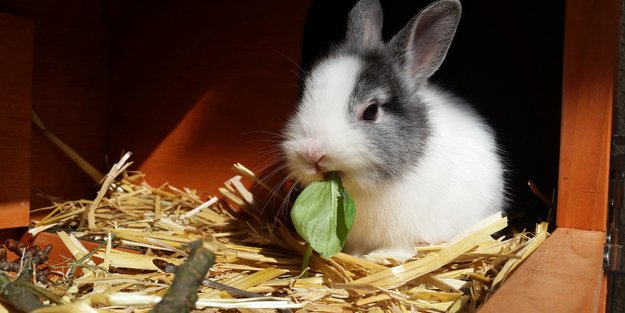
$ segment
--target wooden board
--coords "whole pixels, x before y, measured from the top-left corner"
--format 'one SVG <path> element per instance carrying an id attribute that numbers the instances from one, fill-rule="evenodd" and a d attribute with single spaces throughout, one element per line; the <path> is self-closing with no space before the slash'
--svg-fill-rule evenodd
<path id="1" fill-rule="evenodd" d="M 25 234 L 21 240 L 23 242 L 28 242 L 32 245 L 38 245 L 43 248 L 49 244 L 53 246 L 47 263 L 52 265 L 63 264 L 67 259 L 67 257 L 71 257 L 71 253 L 63 243 L 59 236 L 55 233 L 43 232 L 32 238 L 29 234 Z M 102 246 L 102 244 L 84 240 L 79 240 L 88 251 L 93 251 Z M 126 252 L 140 253 L 136 250 L 116 247 L 116 249 Z M 98 265 L 102 261 L 98 258 L 94 258 L 94 259 Z M 15 258 L 15 256 L 10 256 L 9 259 Z"/>
<path id="2" fill-rule="evenodd" d="M 558 228 L 503 284 L 501 288 L 489 299 L 479 311 L 481 313 L 497 313 L 501 312 L 514 313 L 539 313 L 598 312 L 606 296 L 602 292 L 602 254 L 605 237 L 604 232 Z"/>
<path id="3" fill-rule="evenodd" d="M 609 170 L 609 157 L 617 61 L 619 18 L 620 9 L 618 0 L 587 1 L 583 0 L 567 0 L 566 5 L 566 13 L 563 82 L 563 94 L 559 183 L 557 219 L 557 227 L 606 231 Z"/>
<path id="4" fill-rule="evenodd" d="M 29 20 L 2 13 L 0 13 L 0 229 L 13 227 L 26 226 L 29 222 L 30 196 L 30 162 L 31 158 L 30 149 L 32 76 L 33 66 L 33 23 Z"/>
<path id="5" fill-rule="evenodd" d="M 34 24 L 34 58 L 32 104 L 33 109 L 45 123 L 48 128 L 91 163 L 102 171 L 106 168 L 104 163 L 106 145 L 109 80 L 108 74 L 109 64 L 109 22 L 107 16 L 107 0 L 84 1 L 78 0 L 45 1 L 31 0 L 0 0 L 0 11 L 32 20 Z M 92 198 L 97 190 L 92 180 L 70 160 L 44 137 L 38 129 L 32 129 L 32 136 L 30 146 L 32 150 L 31 175 L 31 207 L 37 208 L 51 204 L 48 199 L 38 196 L 39 193 L 65 199 Z M 37 213 L 32 217 L 37 220 Z"/>

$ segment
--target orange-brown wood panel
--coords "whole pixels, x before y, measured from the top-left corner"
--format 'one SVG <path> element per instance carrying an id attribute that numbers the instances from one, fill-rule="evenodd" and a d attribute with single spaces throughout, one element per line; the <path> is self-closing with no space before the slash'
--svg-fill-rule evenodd
<path id="1" fill-rule="evenodd" d="M 49 255 L 49 259 L 47 260 L 47 264 L 51 264 L 55 270 L 62 270 L 62 267 L 67 265 L 68 257 L 71 261 L 72 254 L 67 248 L 57 233 L 42 232 L 32 239 L 28 233 L 20 240 L 29 245 L 37 245 L 43 248 L 49 244 L 53 247 Z M 80 243 L 89 251 L 93 251 L 103 246 L 103 244 L 84 240 L 80 240 Z M 117 250 L 128 252 L 139 253 L 139 251 L 125 248 L 116 247 Z M 97 264 L 101 263 L 101 259 L 97 258 L 93 258 Z M 9 258 L 14 258 L 17 256 L 14 255 Z M 18 241 L 19 237 L 14 239 Z M 55 267 L 59 265 L 59 269 Z"/>
<path id="2" fill-rule="evenodd" d="M 531 312 L 535 313 L 572 312 L 601 312 L 605 298 L 605 294 L 602 290 L 603 283 L 602 274 L 602 253 L 605 240 L 605 233 L 597 231 L 592 231 L 563 228 L 558 228 L 502 285 L 482 307 L 480 313 L 494 313 L 503 312 L 512 313 Z"/>
<path id="3" fill-rule="evenodd" d="M 76 0 L 45 1 L 27 0 L 22 1 L 0 0 L 0 10 L 32 20 L 34 24 L 34 59 L 32 107 L 46 124 L 48 128 L 96 167 L 103 169 L 106 143 L 108 94 L 109 38 L 108 12 L 105 0 L 88 1 Z M 95 190 L 93 182 L 62 153 L 45 138 L 39 130 L 33 128 L 31 144 L 32 153 L 31 170 L 31 206 L 35 208 L 50 205 L 48 200 L 37 196 L 38 192 L 67 199 L 76 199 L 94 196 Z"/>
<path id="4" fill-rule="evenodd" d="M 25 226 L 29 224 L 30 194 L 30 134 L 32 81 L 33 59 L 33 23 L 29 20 L 6 14 L 0 12 L 0 229 L 14 227 Z"/>
<path id="5" fill-rule="evenodd" d="M 583 0 L 567 0 L 566 7 L 563 84 L 563 96 L 560 165 L 557 220 L 557 226 L 591 230 L 606 230 L 607 210 L 609 158 L 613 104 L 616 76 L 619 18 L 620 7 L 618 0 L 587 1 Z"/>
<path id="6" fill-rule="evenodd" d="M 136 167 L 146 173 L 148 182 L 157 185 L 166 181 L 178 186 L 194 187 L 207 192 L 216 192 L 223 182 L 234 174 L 230 169 L 233 163 L 240 162 L 254 169 L 262 167 L 271 156 L 277 137 L 266 134 L 279 132 L 287 115 L 295 105 L 298 92 L 298 66 L 302 34 L 309 1 L 276 0 L 263 2 L 255 1 L 230 2 L 226 1 L 137 1 L 131 2 L 119 1 L 112 37 L 110 140 L 109 155 L 119 156 L 122 150 L 133 151 Z"/>

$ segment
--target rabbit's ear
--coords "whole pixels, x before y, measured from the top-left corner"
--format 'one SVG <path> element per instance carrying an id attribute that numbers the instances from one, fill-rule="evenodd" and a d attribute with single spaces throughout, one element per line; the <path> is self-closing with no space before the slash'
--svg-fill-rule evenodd
<path id="1" fill-rule="evenodd" d="M 383 15 L 381 6 L 378 0 L 360 0 L 351 10 L 348 17 L 347 26 L 346 43 L 350 46 L 357 49 L 365 50 L 381 46 L 382 44 L 381 34 L 383 19 Z"/>
<path id="2" fill-rule="evenodd" d="M 446 55 L 455 33 L 461 14 L 461 3 L 457 0 L 439 0 L 429 5 L 417 14 L 388 44 L 388 48 L 402 69 L 410 78 L 419 82 L 426 80 L 439 68 Z"/>

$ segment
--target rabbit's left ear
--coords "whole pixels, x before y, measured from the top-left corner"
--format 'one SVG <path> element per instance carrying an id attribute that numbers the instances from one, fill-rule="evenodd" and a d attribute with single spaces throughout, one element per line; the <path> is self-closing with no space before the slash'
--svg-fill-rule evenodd
<path id="1" fill-rule="evenodd" d="M 377 47 L 382 45 L 381 33 L 383 20 L 383 15 L 381 6 L 378 0 L 360 0 L 351 10 L 348 17 L 347 26 L 346 43 L 351 46 L 358 49 L 365 50 Z"/>
<path id="2" fill-rule="evenodd" d="M 405 73 L 413 80 L 421 83 L 437 71 L 444 59 L 450 46 L 461 16 L 461 3 L 457 0 L 439 0 L 429 5 L 421 11 L 389 42 L 388 47 L 392 55 Z"/>

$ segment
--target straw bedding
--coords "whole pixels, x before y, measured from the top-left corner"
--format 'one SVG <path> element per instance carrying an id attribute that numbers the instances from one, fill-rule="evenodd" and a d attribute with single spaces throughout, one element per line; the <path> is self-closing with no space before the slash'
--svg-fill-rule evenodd
<path id="1" fill-rule="evenodd" d="M 148 312 L 173 282 L 174 274 L 157 267 L 154 260 L 180 266 L 188 255 L 187 244 L 202 238 L 214 248 L 215 260 L 206 280 L 256 294 L 262 297 L 246 297 L 208 285 L 200 288 L 195 310 L 204 312 L 225 311 L 256 312 L 290 311 L 311 312 L 473 312 L 547 236 L 547 223 L 538 224 L 534 232 L 523 232 L 507 238 L 493 239 L 490 235 L 506 227 L 507 219 L 493 215 L 447 244 L 417 247 L 418 255 L 405 263 L 382 265 L 340 253 L 329 261 L 313 255 L 310 264 L 310 277 L 302 277 L 300 266 L 306 246 L 294 231 L 273 220 L 266 220 L 253 211 L 255 196 L 245 187 L 259 180 L 252 172 L 237 163 L 234 168 L 236 175 L 221 188 L 218 195 L 204 196 L 196 190 L 165 185 L 156 187 L 150 186 L 142 173 L 129 171 L 130 164 L 126 155 L 104 178 L 100 191 L 95 199 L 63 202 L 47 208 L 51 212 L 30 230 L 31 234 L 70 227 L 72 232 L 58 231 L 59 235 L 72 254 L 64 264 L 57 265 L 52 275 L 54 282 L 44 287 L 67 304 L 48 307 L 37 312 L 95 312 L 93 308 L 109 312 Z M 86 250 L 78 239 L 103 242 L 96 251 Z"/>

